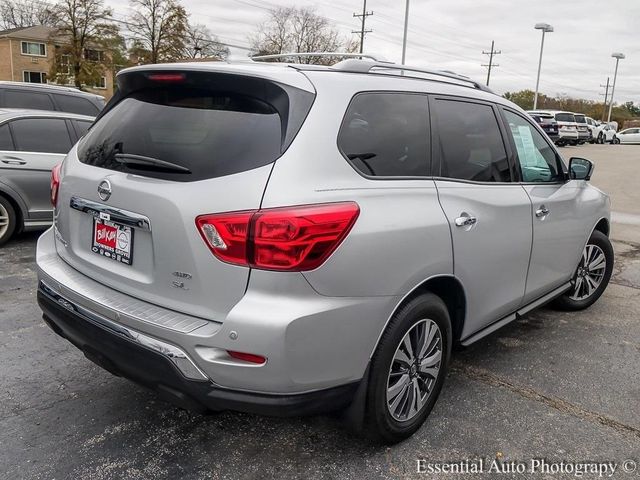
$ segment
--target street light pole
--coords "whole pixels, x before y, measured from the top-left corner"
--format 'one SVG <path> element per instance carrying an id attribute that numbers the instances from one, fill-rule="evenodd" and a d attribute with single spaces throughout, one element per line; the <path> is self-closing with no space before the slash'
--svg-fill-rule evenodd
<path id="1" fill-rule="evenodd" d="M 537 108 L 538 93 L 539 89 L 539 84 L 541 69 L 541 65 L 543 53 L 545 34 L 549 32 L 549 33 L 554 31 L 553 26 L 545 23 L 537 23 L 534 28 L 537 29 L 542 30 L 542 36 L 540 52 L 538 69 L 537 74 L 536 86 L 534 98 L 534 102 L 533 109 L 536 110 Z"/>
<path id="2" fill-rule="evenodd" d="M 407 37 L 408 26 L 409 12 L 409 8 L 410 0 L 406 0 L 405 16 L 404 25 L 403 45 L 402 48 L 402 59 L 401 64 L 405 64 L 406 53 Z"/>
<path id="3" fill-rule="evenodd" d="M 608 112 L 607 123 L 609 123 L 611 118 L 615 88 L 618 68 L 619 60 L 625 58 L 625 55 L 621 53 L 613 53 L 611 57 L 616 58 L 616 63 L 613 83 L 611 92 L 609 109 Z"/>

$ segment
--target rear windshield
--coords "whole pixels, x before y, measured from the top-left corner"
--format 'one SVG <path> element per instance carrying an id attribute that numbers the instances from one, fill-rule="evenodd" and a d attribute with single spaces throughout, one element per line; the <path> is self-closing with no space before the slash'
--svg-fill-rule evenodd
<path id="1" fill-rule="evenodd" d="M 584 115 L 574 115 L 575 121 L 578 123 L 586 124 L 587 123 L 586 119 Z"/>
<path id="2" fill-rule="evenodd" d="M 306 109 L 304 115 L 292 115 L 290 98 L 284 90 L 271 82 L 268 87 L 263 80 L 236 81 L 234 85 L 225 78 L 219 78 L 213 82 L 204 82 L 197 78 L 193 81 L 177 84 L 150 85 L 146 82 L 135 81 L 136 85 L 142 87 L 127 94 L 104 113 L 82 141 L 78 150 L 80 162 L 104 168 L 174 181 L 194 181 L 224 176 L 264 166 L 276 160 L 287 146 L 287 131 L 293 128 L 298 129 L 311 104 L 312 98 L 296 107 Z M 217 77 L 229 77 L 229 75 L 213 75 Z"/>
<path id="3" fill-rule="evenodd" d="M 568 122 L 576 122 L 576 120 L 573 114 L 565 113 L 556 113 L 555 117 L 557 121 Z"/>

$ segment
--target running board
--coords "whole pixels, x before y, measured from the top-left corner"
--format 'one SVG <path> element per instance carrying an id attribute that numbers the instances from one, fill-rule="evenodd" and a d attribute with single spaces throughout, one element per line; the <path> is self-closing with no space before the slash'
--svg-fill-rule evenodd
<path id="1" fill-rule="evenodd" d="M 460 342 L 460 345 L 467 346 L 492 333 L 511 322 L 535 309 L 540 307 L 554 299 L 570 288 L 572 282 L 567 282 L 549 293 L 532 302 L 513 313 L 493 323 Z"/>

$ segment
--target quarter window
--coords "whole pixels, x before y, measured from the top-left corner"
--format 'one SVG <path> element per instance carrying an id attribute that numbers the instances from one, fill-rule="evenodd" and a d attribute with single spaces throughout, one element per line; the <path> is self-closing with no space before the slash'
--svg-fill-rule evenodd
<path id="1" fill-rule="evenodd" d="M 55 153 L 67 153 L 71 148 L 71 141 L 65 121 L 63 119 L 41 118 L 30 118 L 11 121 L 11 128 L 17 149 L 21 151 Z"/>
<path id="2" fill-rule="evenodd" d="M 522 175 L 523 182 L 553 182 L 562 180 L 564 175 L 560 162 L 555 152 L 550 145 L 538 131 L 534 126 L 522 117 L 505 109 L 505 114 L 516 149 Z"/>
<path id="3" fill-rule="evenodd" d="M 445 177 L 471 181 L 490 182 L 509 182 L 511 179 L 509 163 L 497 119 L 491 106 L 484 104 L 450 100 L 436 100 L 434 114 L 437 124 L 439 147 L 441 155 L 440 176 Z"/>
<path id="4" fill-rule="evenodd" d="M 348 109 L 338 137 L 338 146 L 356 170 L 367 176 L 429 176 L 429 152 L 430 148 L 429 133 L 428 100 L 425 95 L 404 93 L 361 93 L 354 97 Z"/>
<path id="5" fill-rule="evenodd" d="M 87 99 L 79 96 L 69 95 L 54 94 L 54 97 L 58 105 L 60 111 L 80 114 L 85 115 L 94 116 L 99 113 L 99 109 Z"/>
<path id="6" fill-rule="evenodd" d="M 21 44 L 21 48 L 22 54 L 26 55 L 41 56 L 46 56 L 46 44 L 37 42 L 30 42 L 22 41 Z"/>

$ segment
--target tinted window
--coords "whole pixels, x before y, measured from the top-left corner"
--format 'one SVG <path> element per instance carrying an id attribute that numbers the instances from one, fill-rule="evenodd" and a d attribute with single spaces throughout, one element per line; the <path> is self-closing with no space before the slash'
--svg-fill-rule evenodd
<path id="1" fill-rule="evenodd" d="M 60 153 L 67 153 L 71 148 L 71 141 L 64 119 L 33 118 L 15 120 L 11 122 L 11 127 L 17 150 L 33 152 Z"/>
<path id="2" fill-rule="evenodd" d="M 568 122 L 576 122 L 574 115 L 567 113 L 559 113 L 555 115 L 555 117 L 557 121 Z"/>
<path id="3" fill-rule="evenodd" d="M 65 112 L 74 113 L 85 115 L 94 116 L 99 113 L 99 109 L 88 100 L 79 96 L 63 95 L 55 94 L 54 97 L 57 104 L 60 110 Z"/>
<path id="4" fill-rule="evenodd" d="M 554 151 L 539 131 L 532 125 L 522 117 L 511 112 L 505 110 L 505 114 L 516 148 L 518 160 L 522 174 L 522 180 L 525 182 L 549 182 L 562 180 L 564 177 L 560 163 Z"/>
<path id="5" fill-rule="evenodd" d="M 84 163 L 114 170 L 125 171 L 157 178 L 180 181 L 193 181 L 233 174 L 269 164 L 281 155 L 290 128 L 299 128 L 311 104 L 304 102 L 302 115 L 294 108 L 299 94 L 307 100 L 314 97 L 306 92 L 287 94 L 284 89 L 270 82 L 231 75 L 198 74 L 194 74 L 188 86 L 159 84 L 132 92 L 103 115 L 79 144 L 79 159 Z M 145 166 L 135 162 L 136 155 L 171 163 L 188 169 L 190 173 L 163 168 L 159 165 Z M 138 83 L 131 81 L 134 86 L 148 80 L 140 79 Z"/>
<path id="6" fill-rule="evenodd" d="M 492 108 L 487 105 L 459 101 L 439 100 L 435 102 L 435 117 L 437 124 L 441 157 L 440 175 L 444 177 L 475 181 L 492 182 L 507 182 L 511 181 L 509 163 L 496 117 Z"/>
<path id="7" fill-rule="evenodd" d="M 9 108 L 20 108 L 46 110 L 55 110 L 54 106 L 50 98 L 47 94 L 34 92 L 29 90 L 22 91 L 14 90 L 6 90 L 4 93 L 4 107 Z"/>
<path id="8" fill-rule="evenodd" d="M 584 115 L 574 115 L 575 121 L 578 123 L 584 124 L 587 123 L 586 118 L 585 119 Z"/>
<path id="9" fill-rule="evenodd" d="M 73 123 L 77 134 L 79 139 L 80 138 L 85 135 L 88 130 L 92 124 L 92 122 L 77 120 L 72 120 Z"/>
<path id="10" fill-rule="evenodd" d="M 350 104 L 340 131 L 338 141 L 339 148 L 357 170 L 366 175 L 379 176 L 429 176 L 429 138 L 428 101 L 425 95 L 399 93 L 364 93 L 356 96 Z"/>
<path id="11" fill-rule="evenodd" d="M 0 125 L 0 150 L 6 150 L 10 151 L 14 150 L 14 148 L 10 130 L 8 124 Z"/>

